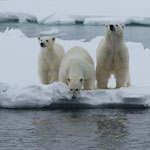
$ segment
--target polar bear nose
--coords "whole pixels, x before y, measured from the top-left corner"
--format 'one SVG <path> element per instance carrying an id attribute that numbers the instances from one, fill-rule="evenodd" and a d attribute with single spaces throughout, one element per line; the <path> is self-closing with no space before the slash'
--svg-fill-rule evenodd
<path id="1" fill-rule="evenodd" d="M 44 43 L 40 43 L 41 47 L 45 47 L 45 44 Z"/>
<path id="2" fill-rule="evenodd" d="M 110 25 L 110 28 L 113 28 L 113 25 Z"/>
<path id="3" fill-rule="evenodd" d="M 73 96 L 72 95 L 72 99 L 75 99 L 77 97 Z"/>
<path id="4" fill-rule="evenodd" d="M 108 25 L 110 26 L 110 30 L 113 30 L 114 29 L 114 25 Z"/>

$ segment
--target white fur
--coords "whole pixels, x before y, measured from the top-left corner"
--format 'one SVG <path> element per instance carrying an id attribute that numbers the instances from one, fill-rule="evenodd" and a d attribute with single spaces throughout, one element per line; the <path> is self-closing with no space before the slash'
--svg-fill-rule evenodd
<path id="1" fill-rule="evenodd" d="M 38 70 L 41 83 L 45 84 L 49 84 L 53 82 L 58 81 L 58 77 L 60 64 L 64 56 L 64 51 L 63 47 L 55 42 L 55 38 L 47 37 L 40 37 L 38 38 L 39 42 L 41 49 L 38 59 Z M 43 47 L 41 45 L 41 44 L 42 42 L 45 47 Z"/>
<path id="2" fill-rule="evenodd" d="M 111 31 L 110 29 L 110 25 L 106 25 L 106 31 L 105 36 L 100 43 L 97 49 L 96 55 L 97 57 L 96 76 L 97 82 L 97 87 L 105 89 L 108 88 L 108 79 L 109 79 L 111 74 L 115 74 L 114 75 L 116 79 L 116 88 L 125 87 L 129 86 L 130 84 L 129 62 L 129 55 L 127 46 L 125 45 L 124 38 L 124 30 L 125 26 L 123 25 L 113 25 L 115 31 Z"/>
<path id="3" fill-rule="evenodd" d="M 95 83 L 95 72 L 94 65 L 93 61 L 91 57 L 86 50 L 80 47 L 73 47 L 66 53 L 60 67 L 59 76 L 59 80 L 63 82 L 68 85 L 74 97 L 76 97 L 82 88 L 82 87 L 87 90 L 90 90 L 94 89 Z"/>

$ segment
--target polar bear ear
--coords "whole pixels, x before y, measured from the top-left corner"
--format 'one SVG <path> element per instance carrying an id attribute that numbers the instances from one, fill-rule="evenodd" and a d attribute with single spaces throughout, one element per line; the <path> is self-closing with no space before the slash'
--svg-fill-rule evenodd
<path id="1" fill-rule="evenodd" d="M 55 41 L 56 38 L 54 37 L 53 36 L 52 41 Z"/>
<path id="2" fill-rule="evenodd" d="M 42 37 L 38 36 L 38 40 L 40 40 L 40 38 Z"/>
<path id="3" fill-rule="evenodd" d="M 108 24 L 106 24 L 105 26 L 107 29 L 108 25 Z"/>
<path id="4" fill-rule="evenodd" d="M 69 79 L 68 77 L 67 82 L 70 82 L 70 78 Z"/>
<path id="5" fill-rule="evenodd" d="M 121 25 L 123 29 L 125 29 L 125 25 Z"/>
<path id="6" fill-rule="evenodd" d="M 83 81 L 82 77 L 80 80 L 81 84 Z"/>

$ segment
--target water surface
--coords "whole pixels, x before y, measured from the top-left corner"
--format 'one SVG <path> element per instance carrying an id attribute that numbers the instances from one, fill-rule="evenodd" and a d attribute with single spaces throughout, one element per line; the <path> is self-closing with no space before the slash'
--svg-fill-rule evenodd
<path id="1" fill-rule="evenodd" d="M 148 150 L 150 146 L 150 132 L 149 127 L 150 121 L 149 117 L 150 109 L 74 109 L 50 110 L 46 109 L 40 110 L 0 110 L 0 150 L 24 150 L 28 149 L 33 150 L 67 150 L 65 149 L 74 150 L 99 150 L 125 150 L 130 149 L 134 150 L 143 149 Z"/>

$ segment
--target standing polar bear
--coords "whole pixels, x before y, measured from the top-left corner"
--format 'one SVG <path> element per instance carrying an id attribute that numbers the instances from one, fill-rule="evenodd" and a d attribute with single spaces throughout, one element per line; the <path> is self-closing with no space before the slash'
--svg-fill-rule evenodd
<path id="1" fill-rule="evenodd" d="M 63 82 L 69 86 L 72 96 L 72 98 L 75 98 L 79 93 L 82 88 L 82 87 L 86 90 L 90 90 L 94 89 L 95 83 L 95 72 L 94 65 L 93 61 L 91 57 L 86 50 L 80 47 L 73 47 L 66 53 L 60 67 L 59 76 L 59 80 Z"/>
<path id="2" fill-rule="evenodd" d="M 63 47 L 55 42 L 55 38 L 53 38 L 45 36 L 46 37 L 38 37 L 38 39 L 41 49 L 38 59 L 38 70 L 41 83 L 45 84 L 49 84 L 53 82 L 58 81 L 58 76 L 59 72 L 60 64 L 64 56 L 64 51 Z"/>
<path id="3" fill-rule="evenodd" d="M 124 32 L 125 26 L 116 24 L 117 25 L 111 24 L 113 25 L 106 25 L 106 31 L 105 36 L 100 43 L 97 49 L 96 55 L 97 59 L 96 73 L 97 85 L 98 88 L 106 89 L 107 88 L 108 80 L 111 74 L 115 74 L 114 75 L 116 79 L 116 88 L 125 87 L 129 86 L 130 84 L 129 62 L 129 55 L 127 46 L 125 45 L 124 38 Z"/>

